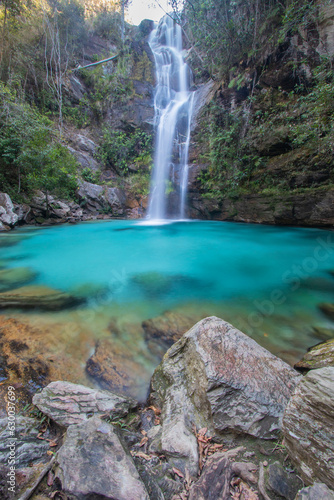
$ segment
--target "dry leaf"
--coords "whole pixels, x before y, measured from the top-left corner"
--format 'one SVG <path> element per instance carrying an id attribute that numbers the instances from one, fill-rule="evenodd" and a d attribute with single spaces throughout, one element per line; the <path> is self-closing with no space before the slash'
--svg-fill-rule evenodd
<path id="1" fill-rule="evenodd" d="M 148 433 L 144 430 L 141 430 L 141 434 L 144 436 L 148 435 L 146 434 Z"/>
<path id="2" fill-rule="evenodd" d="M 37 438 L 41 440 L 46 440 L 44 439 L 46 438 L 42 437 L 42 433 L 39 433 L 37 436 Z"/>
<path id="3" fill-rule="evenodd" d="M 200 436 L 204 436 L 206 433 L 208 429 L 207 428 L 206 426 L 205 428 L 201 428 L 198 432 L 199 437 Z"/>
<path id="4" fill-rule="evenodd" d="M 52 456 L 54 455 L 54 452 L 50 450 L 48 450 L 47 453 L 47 455 Z"/>
<path id="5" fill-rule="evenodd" d="M 141 447 L 145 445 L 148 441 L 148 437 L 146 435 L 145 438 L 144 436 L 140 442 L 139 447 Z"/>
<path id="6" fill-rule="evenodd" d="M 51 440 L 49 440 L 49 445 L 50 447 L 54 447 L 58 445 L 59 444 L 55 441 Z"/>
<path id="7" fill-rule="evenodd" d="M 152 405 L 153 406 L 149 406 L 148 409 L 152 409 L 154 411 L 155 415 L 159 415 L 161 414 L 161 410 Z"/>
<path id="8" fill-rule="evenodd" d="M 134 456 L 141 458 L 144 458 L 146 460 L 151 460 L 152 457 L 151 456 L 146 454 L 142 452 L 137 452 L 133 454 L 135 455 Z"/>
<path id="9" fill-rule="evenodd" d="M 182 472 L 178 469 L 174 467 L 173 468 L 172 470 L 174 473 L 175 474 L 181 478 L 184 478 L 184 476 Z"/>

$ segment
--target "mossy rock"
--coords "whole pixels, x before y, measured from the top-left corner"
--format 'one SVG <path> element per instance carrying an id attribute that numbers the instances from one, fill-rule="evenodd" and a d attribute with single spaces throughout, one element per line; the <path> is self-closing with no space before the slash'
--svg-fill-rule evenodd
<path id="1" fill-rule="evenodd" d="M 173 277 L 162 274 L 161 273 L 152 271 L 153 272 L 148 272 L 140 273 L 132 277 L 132 281 L 142 289 L 147 295 L 152 296 L 160 296 L 168 293 L 171 289 L 173 285 Z"/>
<path id="2" fill-rule="evenodd" d="M 13 246 L 21 242 L 21 240 L 25 238 L 24 236 L 15 235 L 9 234 L 5 234 L 0 236 L 0 248 L 3 248 Z"/>
<path id="3" fill-rule="evenodd" d="M 16 267 L 12 268 L 6 268 L 0 270 L 0 290 L 6 290 L 11 289 L 26 283 L 33 281 L 36 277 L 37 273 L 31 269 L 27 267 Z"/>
<path id="4" fill-rule="evenodd" d="M 96 298 L 105 296 L 109 291 L 108 287 L 102 284 L 88 283 L 84 283 L 72 287 L 70 290 L 71 295 L 80 299 L 85 299 L 87 300 L 91 298 Z"/>
<path id="5" fill-rule="evenodd" d="M 309 350 L 298 363 L 296 363 L 294 367 L 299 370 L 302 371 L 321 368 L 329 366 L 334 366 L 334 338 L 332 339 L 321 343 L 309 349 Z"/>
<path id="6" fill-rule="evenodd" d="M 37 309 L 50 310 L 59 310 L 73 305 L 80 302 L 79 299 L 61 291 L 44 286 L 37 285 L 35 286 L 26 286 L 2 293 L 0 293 L 0 308 L 4 309 L 7 308 Z"/>

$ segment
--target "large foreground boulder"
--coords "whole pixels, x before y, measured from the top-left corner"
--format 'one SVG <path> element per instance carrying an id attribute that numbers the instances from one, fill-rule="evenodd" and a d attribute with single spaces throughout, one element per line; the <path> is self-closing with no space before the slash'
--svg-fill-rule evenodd
<path id="1" fill-rule="evenodd" d="M 225 431 L 244 433 L 257 437 L 267 439 L 276 438 L 281 428 L 282 416 L 288 401 L 296 385 L 300 379 L 300 375 L 288 365 L 228 323 L 216 317 L 209 317 L 199 322 L 168 350 L 161 363 L 154 373 L 151 384 L 151 402 L 162 410 L 161 416 L 162 424 L 160 432 L 155 438 L 154 446 L 170 457 L 174 457 L 176 466 L 183 468 L 187 467 L 192 473 L 196 472 L 198 456 L 196 439 L 193 432 L 193 427 L 208 427 L 210 433 L 218 435 Z"/>
<path id="2" fill-rule="evenodd" d="M 132 459 L 123 446 L 112 425 L 111 425 L 96 416 L 81 424 L 77 425 L 71 425 L 68 429 L 65 441 L 58 453 L 57 460 L 59 464 L 58 475 L 63 489 L 71 499 L 82 500 L 86 499 L 135 500 L 150 500 L 146 489 L 140 478 Z"/>
<path id="3" fill-rule="evenodd" d="M 92 389 L 81 385 L 63 381 L 52 382 L 39 393 L 36 393 L 33 398 L 33 402 L 41 411 L 47 415 L 54 421 L 60 425 L 67 426 L 80 423 L 86 421 L 93 415 L 99 415 L 108 414 L 114 417 L 120 417 L 126 415 L 130 409 L 136 408 L 137 404 L 135 400 L 117 395 L 110 392 Z"/>
<path id="4" fill-rule="evenodd" d="M 334 483 L 334 367 L 327 367 L 310 371 L 301 381 L 297 387 L 286 408 L 284 415 L 282 428 L 285 442 L 291 460 L 299 471 L 302 478 L 307 485 L 311 484 L 315 481 L 323 482 L 333 489 Z"/>

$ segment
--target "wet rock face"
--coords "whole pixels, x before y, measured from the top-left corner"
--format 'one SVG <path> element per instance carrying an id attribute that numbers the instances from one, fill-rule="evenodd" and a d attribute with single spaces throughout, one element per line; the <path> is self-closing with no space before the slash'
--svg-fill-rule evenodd
<path id="1" fill-rule="evenodd" d="M 97 212 L 104 209 L 109 210 L 113 215 L 120 216 L 124 214 L 125 197 L 123 192 L 116 188 L 111 188 L 94 184 L 84 181 L 82 181 L 79 188 L 78 195 L 81 200 L 87 207 L 90 211 Z"/>
<path id="2" fill-rule="evenodd" d="M 334 447 L 334 367 L 326 367 L 315 370 L 311 370 L 299 383 L 285 410 L 282 429 L 286 446 L 291 459 L 299 471 L 302 478 L 306 484 L 311 484 L 316 480 L 324 483 L 332 489 L 334 485 L 334 465 L 333 461 Z"/>
<path id="3" fill-rule="evenodd" d="M 276 438 L 280 430 L 283 412 L 294 389 L 301 377 L 296 371 L 228 323 L 216 317 L 210 317 L 199 322 L 168 350 L 162 362 L 154 373 L 151 383 L 151 402 L 162 410 L 162 425 L 160 434 L 156 439 L 156 445 L 168 456 L 180 456 L 183 461 L 177 465 L 184 468 L 185 464 L 196 471 L 196 443 L 192 443 L 192 426 L 199 428 L 208 427 L 211 434 L 218 435 L 225 431 L 239 432 L 266 439 Z"/>
<path id="4" fill-rule="evenodd" d="M 100 391 L 86 387 L 82 385 L 70 383 L 70 382 L 57 381 L 51 383 L 40 392 L 35 394 L 33 398 L 33 404 L 37 406 L 40 410 L 58 424 L 66 427 L 73 424 L 78 424 L 86 421 L 93 415 L 98 415 L 109 414 L 115 417 L 125 416 L 129 410 L 136 407 L 137 402 L 129 398 L 125 398 L 107 391 Z"/>
<path id="5" fill-rule="evenodd" d="M 327 227 L 334 224 L 334 219 L 332 207 L 334 202 L 334 191 L 330 190 L 311 194 L 282 195 L 278 196 L 273 195 L 249 194 L 243 196 L 236 199 L 225 198 L 221 203 L 214 200 L 202 198 L 198 191 L 194 190 L 190 194 L 190 200 L 189 215 L 193 218 L 199 217 L 204 219 L 225 220 L 240 222 L 251 222 L 284 225 L 310 226 Z"/>
<path id="6" fill-rule="evenodd" d="M 91 498 L 101 498 L 113 500 L 127 500 L 131 499 L 150 500 L 146 489 L 139 476 L 131 457 L 125 449 L 111 425 L 96 416 L 79 425 L 73 425 L 69 427 L 64 444 L 58 453 L 57 459 L 59 464 L 58 476 L 61 482 L 63 490 L 73 498 L 80 500 Z"/>

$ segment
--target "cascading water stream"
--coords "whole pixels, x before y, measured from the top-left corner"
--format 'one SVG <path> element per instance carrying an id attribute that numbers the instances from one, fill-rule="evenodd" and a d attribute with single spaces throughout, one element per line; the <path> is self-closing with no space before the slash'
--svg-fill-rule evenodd
<path id="1" fill-rule="evenodd" d="M 190 128 L 194 98 L 194 92 L 190 90 L 191 72 L 182 55 L 182 34 L 181 27 L 172 20 L 167 14 L 160 22 L 157 28 L 152 32 L 149 43 L 155 59 L 157 81 L 154 100 L 156 136 L 155 155 L 148 214 L 150 220 L 162 220 L 169 217 L 184 219 L 188 179 L 188 157 L 190 137 Z M 168 195 L 171 190 L 174 195 L 173 207 L 167 207 Z"/>

